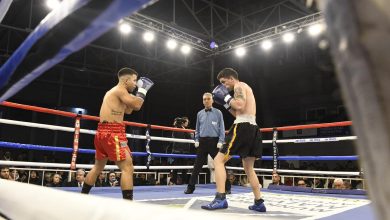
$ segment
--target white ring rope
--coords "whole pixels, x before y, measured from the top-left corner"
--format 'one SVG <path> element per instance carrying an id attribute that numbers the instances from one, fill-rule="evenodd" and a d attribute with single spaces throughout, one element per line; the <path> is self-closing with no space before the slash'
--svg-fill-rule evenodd
<path id="1" fill-rule="evenodd" d="M 52 125 L 36 123 L 19 121 L 6 119 L 0 119 L 0 123 L 6 124 L 23 126 L 37 128 L 48 129 L 53 130 L 70 132 L 74 132 L 75 129 L 71 127 L 67 127 Z M 276 143 L 306 143 L 327 142 L 343 141 L 350 140 L 355 140 L 358 138 L 355 136 L 346 136 L 344 137 L 338 137 L 316 138 L 292 139 L 276 140 Z M 150 136 L 151 140 L 158 141 L 176 142 L 183 143 L 195 143 L 194 140 L 184 139 L 172 138 L 160 137 Z M 126 138 L 141 139 L 146 140 L 146 136 L 142 135 L 126 134 Z M 80 133 L 89 134 L 93 135 L 97 132 L 94 130 L 80 129 Z M 263 143 L 272 143 L 272 140 L 263 140 Z"/>
<path id="2" fill-rule="evenodd" d="M 328 175 L 345 176 L 359 176 L 362 174 L 359 172 L 352 172 L 330 171 L 322 171 L 300 170 L 292 170 L 278 169 L 278 173 L 304 174 Z M 0 160 L 0 165 L 15 166 L 41 167 L 69 168 L 70 164 L 58 163 L 50 163 L 32 162 L 12 161 L 8 161 Z M 192 169 L 194 166 L 149 166 L 149 170 L 164 170 L 185 169 Z M 91 164 L 78 164 L 76 168 L 90 169 L 94 166 Z M 255 168 L 255 171 L 271 173 L 273 172 L 273 169 L 269 169 Z M 104 169 L 107 170 L 116 170 L 119 168 L 114 165 L 106 165 Z M 239 170 L 243 171 L 244 169 L 241 167 L 236 167 L 226 166 L 226 169 L 231 170 Z M 145 170 L 148 168 L 145 166 L 133 166 L 137 170 Z M 204 164 L 203 168 L 208 168 L 208 166 Z"/>
<path id="3" fill-rule="evenodd" d="M 362 174 L 359 172 L 353 172 L 333 171 L 323 171 L 303 170 L 293 170 L 279 169 L 277 170 L 279 174 L 284 173 L 306 174 L 311 174 L 328 175 L 347 176 L 359 176 Z M 254 168 L 255 171 L 267 172 L 271 173 L 275 170 L 271 169 L 266 169 L 258 168 Z M 241 167 L 236 167 L 226 166 L 226 169 L 233 170 L 245 170 Z"/>
<path id="4" fill-rule="evenodd" d="M 15 166 L 22 166 L 37 167 L 41 167 L 62 168 L 69 168 L 71 164 L 59 163 L 52 163 L 32 162 L 16 161 L 12 161 L 0 160 L 0 165 Z M 164 170 L 183 169 L 191 169 L 194 167 L 192 166 L 149 166 L 149 170 Z M 77 168 L 87 169 L 91 169 L 95 165 L 91 164 L 77 164 Z M 118 167 L 115 165 L 106 165 L 104 169 L 105 170 L 118 170 Z M 147 166 L 134 166 L 134 169 L 141 170 L 148 170 Z M 208 168 L 208 166 L 204 164 L 203 168 Z"/>

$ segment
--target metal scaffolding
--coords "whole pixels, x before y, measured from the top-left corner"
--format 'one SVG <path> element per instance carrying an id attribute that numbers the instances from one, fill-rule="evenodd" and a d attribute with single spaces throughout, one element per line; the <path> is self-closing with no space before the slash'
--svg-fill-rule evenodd
<path id="1" fill-rule="evenodd" d="M 126 21 L 130 22 L 134 26 L 144 30 L 148 30 L 158 32 L 167 37 L 177 40 L 181 43 L 187 44 L 193 48 L 197 50 L 201 51 L 205 53 L 210 53 L 211 51 L 209 46 L 209 42 L 197 37 L 184 32 L 170 25 L 142 14 L 137 13 L 133 15 L 124 19 Z"/>
<path id="2" fill-rule="evenodd" d="M 296 32 L 299 30 L 311 25 L 322 22 L 323 20 L 322 14 L 319 12 L 291 21 L 269 28 L 248 35 L 228 42 L 222 43 L 219 47 L 214 53 L 216 55 L 226 53 L 239 47 L 248 47 L 253 46 L 265 39 L 274 39 L 280 37 L 282 34 L 290 32 Z"/>
<path id="3" fill-rule="evenodd" d="M 170 25 L 144 15 L 138 14 L 133 15 L 125 19 L 135 26 L 144 30 L 149 30 L 158 32 L 167 37 L 189 45 L 193 48 L 208 54 L 209 55 L 218 55 L 226 53 L 239 47 L 248 47 L 253 46 L 265 39 L 274 39 L 279 37 L 283 34 L 289 32 L 297 32 L 297 31 L 313 24 L 319 23 L 323 21 L 322 13 L 318 12 L 319 13 L 314 13 L 295 20 L 291 21 L 269 28 L 247 35 L 243 37 L 220 44 L 218 48 L 214 50 L 209 47 L 209 42 L 184 32 Z"/>

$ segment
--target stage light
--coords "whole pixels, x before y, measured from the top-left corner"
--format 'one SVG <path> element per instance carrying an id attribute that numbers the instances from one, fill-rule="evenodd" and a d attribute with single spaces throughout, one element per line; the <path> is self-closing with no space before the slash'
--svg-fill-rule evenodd
<path id="1" fill-rule="evenodd" d="M 273 46 L 273 45 L 272 41 L 268 40 L 264 40 L 261 44 L 261 48 L 266 51 L 270 50 Z"/>
<path id="2" fill-rule="evenodd" d="M 308 30 L 309 35 L 315 37 L 321 34 L 325 28 L 323 24 L 317 23 L 319 24 L 314 24 L 309 27 Z"/>
<path id="3" fill-rule="evenodd" d="M 147 42 L 149 43 L 153 41 L 155 37 L 154 33 L 150 31 L 148 31 L 143 34 L 143 39 Z"/>
<path id="4" fill-rule="evenodd" d="M 60 5 L 60 1 L 58 0 L 47 0 L 46 3 L 46 5 L 48 8 L 53 10 L 54 9 Z"/>
<path id="5" fill-rule="evenodd" d="M 183 45 L 180 50 L 181 50 L 181 52 L 185 55 L 189 54 L 191 50 L 191 47 L 187 45 Z"/>
<path id="6" fill-rule="evenodd" d="M 323 50 L 325 50 L 329 48 L 329 43 L 327 39 L 322 39 L 318 44 L 319 48 Z"/>
<path id="7" fill-rule="evenodd" d="M 86 114 L 87 112 L 87 110 L 83 108 L 79 108 L 75 107 L 77 108 L 72 108 L 71 111 L 77 114 Z"/>
<path id="8" fill-rule="evenodd" d="M 290 43 L 294 41 L 295 39 L 295 35 L 292 33 L 285 33 L 282 37 L 282 38 L 285 43 Z"/>
<path id="9" fill-rule="evenodd" d="M 211 50 L 212 49 L 218 48 L 218 44 L 214 41 L 211 41 L 210 46 Z"/>
<path id="10" fill-rule="evenodd" d="M 120 32 L 124 34 L 129 34 L 132 30 L 132 29 L 129 23 L 125 22 L 121 22 L 123 23 L 120 23 L 119 28 Z"/>
<path id="11" fill-rule="evenodd" d="M 174 50 L 177 46 L 177 42 L 175 40 L 171 39 L 167 41 L 167 48 L 170 50 Z"/>
<path id="12" fill-rule="evenodd" d="M 246 53 L 246 49 L 242 47 L 239 47 L 235 49 L 235 54 L 239 57 L 243 57 Z"/>

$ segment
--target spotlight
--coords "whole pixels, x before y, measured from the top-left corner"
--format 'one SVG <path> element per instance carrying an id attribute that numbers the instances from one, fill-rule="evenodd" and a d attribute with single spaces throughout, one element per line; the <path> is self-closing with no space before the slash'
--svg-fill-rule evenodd
<path id="1" fill-rule="evenodd" d="M 120 32 L 124 34 L 128 34 L 130 33 L 132 29 L 130 25 L 128 25 L 130 24 L 126 22 L 122 22 L 119 27 Z"/>
<path id="2" fill-rule="evenodd" d="M 246 49 L 242 47 L 239 47 L 235 49 L 235 54 L 239 57 L 241 57 L 245 55 L 246 53 Z"/>
<path id="3" fill-rule="evenodd" d="M 295 39 L 295 35 L 292 33 L 285 33 L 282 37 L 282 38 L 285 43 L 290 43 L 294 41 Z"/>
<path id="4" fill-rule="evenodd" d="M 169 50 L 174 50 L 177 46 L 177 42 L 175 40 L 171 39 L 167 41 L 167 46 Z"/>
<path id="5" fill-rule="evenodd" d="M 319 43 L 318 45 L 320 49 L 325 50 L 329 48 L 329 44 L 328 40 L 324 39 L 322 39 Z"/>
<path id="6" fill-rule="evenodd" d="M 270 50 L 273 46 L 273 45 L 272 41 L 268 40 L 264 40 L 261 44 L 261 48 L 266 51 Z"/>
<path id="7" fill-rule="evenodd" d="M 314 24 L 309 27 L 308 30 L 309 35 L 315 37 L 321 34 L 322 33 L 324 29 L 324 25 L 319 23 L 318 24 Z"/>
<path id="8" fill-rule="evenodd" d="M 71 111 L 77 114 L 86 114 L 87 112 L 87 110 L 83 108 L 74 107 L 76 108 L 72 108 Z"/>
<path id="9" fill-rule="evenodd" d="M 52 10 L 56 8 L 60 5 L 60 1 L 58 0 L 48 0 L 46 1 L 46 5 L 49 9 L 53 9 Z"/>
<path id="10" fill-rule="evenodd" d="M 185 55 L 189 54 L 190 50 L 191 52 L 191 47 L 187 45 L 183 45 L 180 50 L 181 50 L 181 52 Z"/>
<path id="11" fill-rule="evenodd" d="M 148 41 L 148 43 L 153 41 L 155 37 L 153 32 L 149 31 L 148 31 L 143 34 L 143 38 L 147 43 Z"/>
<path id="12" fill-rule="evenodd" d="M 212 49 L 218 48 L 218 44 L 214 41 L 211 41 L 210 46 L 211 50 Z"/>

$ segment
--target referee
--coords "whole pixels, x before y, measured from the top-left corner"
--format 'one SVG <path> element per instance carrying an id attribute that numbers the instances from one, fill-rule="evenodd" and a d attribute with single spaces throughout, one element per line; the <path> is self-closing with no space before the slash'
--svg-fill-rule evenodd
<path id="1" fill-rule="evenodd" d="M 208 153 L 213 158 L 216 156 L 223 144 L 225 139 L 225 129 L 222 112 L 217 109 L 212 107 L 213 101 L 211 93 L 204 93 L 203 98 L 204 109 L 200 110 L 197 114 L 196 128 L 195 135 L 195 147 L 197 150 L 197 155 L 192 173 L 187 188 L 184 192 L 186 194 L 192 194 L 194 191 L 197 178 L 203 166 L 207 161 Z M 230 182 L 227 179 L 226 184 L 226 192 L 229 193 L 231 188 Z"/>

